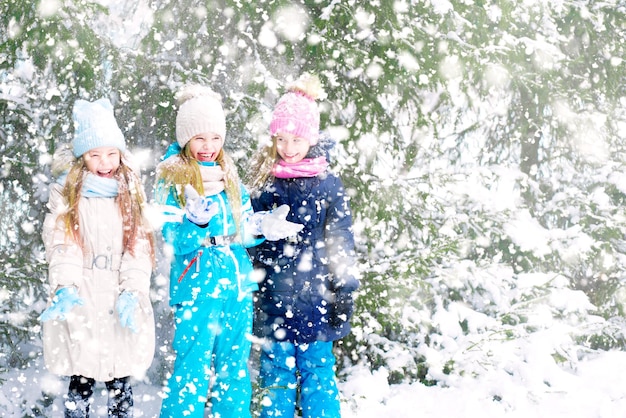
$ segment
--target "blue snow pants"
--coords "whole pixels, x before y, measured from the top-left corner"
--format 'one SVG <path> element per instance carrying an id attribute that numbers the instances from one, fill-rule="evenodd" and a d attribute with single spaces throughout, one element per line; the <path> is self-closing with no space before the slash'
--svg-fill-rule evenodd
<path id="1" fill-rule="evenodd" d="M 264 345 L 261 355 L 260 374 L 261 386 L 264 394 L 261 418 L 294 418 L 297 400 L 297 388 L 300 387 L 300 403 L 303 418 L 340 418 L 340 404 L 334 369 L 335 359 L 332 349 L 332 342 L 317 341 L 312 343 L 298 346 L 287 342 L 275 342 Z"/>
<path id="2" fill-rule="evenodd" d="M 252 392 L 250 376 L 247 366 L 251 347 L 252 315 L 252 298 L 250 294 L 241 301 L 237 300 L 237 291 L 233 290 L 232 295 L 225 295 L 221 298 L 207 299 L 188 304 L 176 305 L 175 310 L 176 327 L 173 342 L 173 346 L 176 356 L 172 375 L 169 379 L 161 410 L 160 418 L 204 417 L 205 405 L 209 400 L 212 416 L 216 418 L 249 418 Z M 211 390 L 211 366 L 213 360 L 215 379 Z"/>

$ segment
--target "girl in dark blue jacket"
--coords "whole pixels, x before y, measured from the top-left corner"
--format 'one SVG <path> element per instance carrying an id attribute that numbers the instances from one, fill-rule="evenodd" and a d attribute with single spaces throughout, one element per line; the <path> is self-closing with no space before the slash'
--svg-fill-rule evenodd
<path id="1" fill-rule="evenodd" d="M 319 113 L 315 100 L 322 92 L 318 77 L 305 75 L 299 79 L 279 101 L 274 110 L 270 127 L 272 142 L 260 153 L 252 170 L 252 204 L 255 211 L 270 211 L 283 205 L 291 207 L 286 220 L 305 226 L 296 237 L 271 242 L 267 241 L 251 250 L 256 267 L 265 273 L 259 289 L 259 308 L 256 313 L 257 330 L 264 339 L 261 357 L 260 384 L 265 395 L 261 417 L 294 416 L 298 387 L 300 391 L 301 408 L 304 417 L 340 417 L 340 405 L 334 370 L 335 359 L 332 349 L 332 343 L 349 333 L 353 304 L 352 294 L 358 286 L 351 213 L 346 192 L 340 179 L 328 170 L 326 151 L 319 141 Z"/>

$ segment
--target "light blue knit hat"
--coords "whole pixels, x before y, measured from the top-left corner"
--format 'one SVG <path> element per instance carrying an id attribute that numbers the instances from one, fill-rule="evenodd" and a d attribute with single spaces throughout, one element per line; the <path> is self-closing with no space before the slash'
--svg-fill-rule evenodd
<path id="1" fill-rule="evenodd" d="M 74 156 L 79 157 L 92 149 L 100 147 L 114 147 L 120 149 L 121 152 L 125 152 L 126 148 L 125 140 L 122 132 L 118 126 L 114 116 L 112 105 L 108 99 L 103 98 L 94 102 L 90 102 L 85 100 L 80 99 L 75 102 L 73 110 L 74 136 L 72 143 Z"/>

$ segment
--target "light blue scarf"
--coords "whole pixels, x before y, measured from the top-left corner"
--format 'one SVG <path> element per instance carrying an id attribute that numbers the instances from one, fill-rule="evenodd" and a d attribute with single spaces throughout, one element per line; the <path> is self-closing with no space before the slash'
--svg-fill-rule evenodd
<path id="1" fill-rule="evenodd" d="M 118 181 L 115 179 L 101 177 L 88 172 L 85 176 L 82 187 L 81 194 L 84 197 L 90 198 L 95 197 L 102 197 L 106 198 L 115 197 L 118 195 Z M 67 176 L 67 172 L 57 178 L 56 182 L 64 186 Z"/>

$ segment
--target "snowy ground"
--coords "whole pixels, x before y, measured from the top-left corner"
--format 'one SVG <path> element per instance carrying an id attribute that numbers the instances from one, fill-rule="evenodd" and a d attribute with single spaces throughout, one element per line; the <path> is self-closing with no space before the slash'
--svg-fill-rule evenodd
<path id="1" fill-rule="evenodd" d="M 559 381 L 557 385 L 530 384 L 503 371 L 486 374 L 479 380 L 468 378 L 459 378 L 455 385 L 447 388 L 425 386 L 420 383 L 388 386 L 386 372 L 356 367 L 347 372 L 347 377 L 340 385 L 344 398 L 342 413 L 343 418 L 400 418 L 405 417 L 470 418 L 474 417 L 487 418 L 508 417 L 531 418 L 618 418 L 626 416 L 626 353 L 613 351 L 578 363 L 576 371 L 557 371 L 558 377 L 552 376 L 551 382 Z M 52 418 L 62 416 L 61 396 L 67 390 L 67 382 L 46 372 L 39 365 L 22 372 L 10 372 L 2 386 L 0 398 L 0 417 L 21 417 L 23 406 L 16 402 L 32 403 L 40 398 L 42 389 L 58 396 L 52 405 L 47 407 L 48 415 Z M 157 418 L 161 401 L 158 394 L 160 388 L 136 382 L 134 386 L 135 402 L 135 417 L 140 418 Z M 93 417 L 106 417 L 106 397 L 101 393 L 96 400 Z M 99 383 L 96 388 L 97 393 L 105 388 Z"/>
<path id="2" fill-rule="evenodd" d="M 350 399 L 344 411 L 344 418 L 407 417 L 470 418 L 474 417 L 487 418 L 505 417 L 538 418 L 546 417 L 555 418 L 617 418 L 626 417 L 626 377 L 622 371 L 626 369 L 626 352 L 607 352 L 600 357 L 579 363 L 577 372 L 566 372 L 562 375 L 558 387 L 543 386 L 543 390 L 528 391 L 526 382 L 518 382 L 505 372 L 495 372 L 478 381 L 470 378 L 460 380 L 456 386 L 447 388 L 429 387 L 420 384 L 388 386 L 384 377 L 365 370 L 352 373 L 351 378 L 342 385 L 343 393 Z M 501 401 L 494 401 L 494 393 L 500 393 Z"/>

